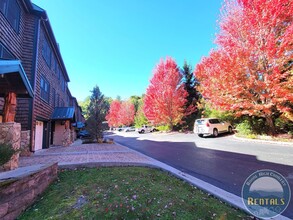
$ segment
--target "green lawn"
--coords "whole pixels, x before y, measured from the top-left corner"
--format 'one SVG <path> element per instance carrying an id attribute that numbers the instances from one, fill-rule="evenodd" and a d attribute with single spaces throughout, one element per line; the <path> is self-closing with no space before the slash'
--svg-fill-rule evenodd
<path id="1" fill-rule="evenodd" d="M 229 206 L 199 190 L 187 183 L 159 170 L 139 167 L 117 167 L 113 168 L 104 168 L 73 170 L 67 170 L 59 172 L 59 179 L 49 187 L 39 200 L 20 217 L 20 219 L 123 219 L 209 219 L 251 219 L 246 214 Z"/>

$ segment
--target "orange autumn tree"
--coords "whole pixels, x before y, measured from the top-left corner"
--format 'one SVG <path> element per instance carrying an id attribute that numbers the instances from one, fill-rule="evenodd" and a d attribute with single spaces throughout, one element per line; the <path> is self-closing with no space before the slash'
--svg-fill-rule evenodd
<path id="1" fill-rule="evenodd" d="M 186 97 L 188 95 L 181 82 L 182 78 L 176 63 L 173 59 L 168 57 L 165 61 L 161 60 L 155 68 L 153 72 L 153 76 L 147 89 L 144 101 L 144 113 L 148 120 L 154 124 L 159 125 L 159 124 L 168 125 L 171 130 L 173 129 L 173 126 L 181 122 L 182 118 L 185 114 L 185 110 L 184 106 L 187 101 Z"/>
<path id="2" fill-rule="evenodd" d="M 275 133 L 274 119 L 281 114 L 292 120 L 293 112 L 293 74 L 292 70 L 293 56 L 293 2 L 290 0 L 226 0 L 219 21 L 220 30 L 216 37 L 217 49 L 211 51 L 210 55 L 204 58 L 196 67 L 194 73 L 200 83 L 200 90 L 205 98 L 211 102 L 214 106 L 223 110 L 232 110 L 239 116 L 244 115 L 255 116 L 264 118 L 269 128 L 271 135 Z"/>

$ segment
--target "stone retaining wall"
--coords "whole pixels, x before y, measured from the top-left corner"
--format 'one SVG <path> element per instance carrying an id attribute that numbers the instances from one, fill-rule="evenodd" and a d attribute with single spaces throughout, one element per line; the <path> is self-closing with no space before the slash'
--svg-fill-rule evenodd
<path id="1" fill-rule="evenodd" d="M 56 162 L 55 164 L 43 166 L 38 166 L 37 169 L 33 167 L 30 171 L 28 166 L 24 168 L 27 169 L 23 172 L 19 171 L 23 168 L 5 173 L 11 173 L 11 177 L 4 173 L 0 173 L 0 219 L 4 220 L 8 220 L 15 219 L 28 207 L 33 204 L 36 199 L 57 177 L 58 166 Z"/>
<path id="2" fill-rule="evenodd" d="M 9 122 L 7 123 L 0 123 L 0 144 L 9 144 L 14 150 L 18 150 L 20 149 L 21 129 L 21 123 Z M 9 170 L 16 169 L 18 166 L 19 152 L 17 152 L 11 157 L 10 161 L 3 166 L 4 168 L 4 170 Z"/>

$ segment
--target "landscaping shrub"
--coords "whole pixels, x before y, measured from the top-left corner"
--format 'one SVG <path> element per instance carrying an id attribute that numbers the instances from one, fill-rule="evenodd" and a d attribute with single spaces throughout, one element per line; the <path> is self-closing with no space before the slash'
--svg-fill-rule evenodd
<path id="1" fill-rule="evenodd" d="M 275 124 L 279 133 L 284 133 L 293 134 L 293 122 L 292 122 L 285 118 L 281 117 L 280 117 L 275 120 Z"/>
<path id="2" fill-rule="evenodd" d="M 9 162 L 10 159 L 16 151 L 10 146 L 12 145 L 4 144 L 0 144 L 0 166 L 2 166 L 8 162 Z"/>
<path id="3" fill-rule="evenodd" d="M 92 138 L 83 138 L 82 140 L 82 144 L 86 144 L 97 143 L 97 140 L 95 140 Z"/>
<path id="4" fill-rule="evenodd" d="M 249 122 L 250 121 L 245 120 L 244 121 L 236 125 L 236 129 L 239 135 L 245 136 L 252 135 L 253 133 L 251 125 Z"/>
<path id="5" fill-rule="evenodd" d="M 170 131 L 171 130 L 169 126 L 167 125 L 161 125 L 155 128 L 158 130 L 161 131 Z"/>
<path id="6" fill-rule="evenodd" d="M 233 124 L 236 122 L 236 119 L 233 113 L 228 111 L 223 111 L 211 108 L 208 106 L 207 105 L 203 112 L 204 116 L 204 117 L 209 118 L 217 118 L 223 121 L 227 121 Z"/>

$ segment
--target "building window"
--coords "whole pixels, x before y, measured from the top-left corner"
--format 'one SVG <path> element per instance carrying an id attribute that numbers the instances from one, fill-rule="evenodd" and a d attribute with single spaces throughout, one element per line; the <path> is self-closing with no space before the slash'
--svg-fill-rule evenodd
<path id="1" fill-rule="evenodd" d="M 56 66 L 57 64 L 55 56 L 52 56 L 52 68 L 53 72 L 55 72 L 56 75 Z"/>
<path id="2" fill-rule="evenodd" d="M 52 89 L 52 103 L 53 107 L 56 107 L 56 91 L 53 87 Z"/>
<path id="3" fill-rule="evenodd" d="M 41 98 L 48 103 L 49 103 L 50 86 L 50 85 L 47 80 L 43 77 L 41 77 L 40 85 L 41 91 Z"/>
<path id="4" fill-rule="evenodd" d="M 60 100 L 60 96 L 61 95 L 57 94 L 57 102 L 55 106 L 56 107 L 61 107 L 59 106 Z"/>
<path id="5" fill-rule="evenodd" d="M 65 87 L 66 89 L 64 77 L 62 75 L 60 78 L 60 83 L 62 91 L 66 92 L 65 91 Z"/>
<path id="6" fill-rule="evenodd" d="M 43 42 L 43 46 L 42 51 L 43 58 L 44 58 L 49 68 L 51 67 L 51 50 L 48 40 L 45 38 Z"/>
<path id="7" fill-rule="evenodd" d="M 5 17 L 16 32 L 19 33 L 19 29 L 20 17 L 21 10 L 16 0 L 1 0 L 0 3 L 0 10 Z"/>
<path id="8" fill-rule="evenodd" d="M 15 59 L 15 57 L 3 46 L 0 42 L 0 58 L 5 59 Z"/>
<path id="9" fill-rule="evenodd" d="M 56 73 L 59 80 L 60 80 L 61 75 L 61 71 L 59 65 L 57 65 L 57 72 Z"/>

